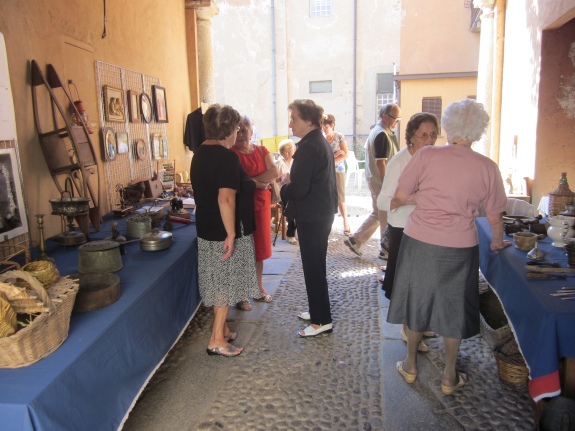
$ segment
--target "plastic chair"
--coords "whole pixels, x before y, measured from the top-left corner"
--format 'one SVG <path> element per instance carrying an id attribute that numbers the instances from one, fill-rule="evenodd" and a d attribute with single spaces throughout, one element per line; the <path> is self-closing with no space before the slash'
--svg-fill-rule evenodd
<path id="1" fill-rule="evenodd" d="M 349 183 L 351 175 L 355 173 L 355 179 L 357 183 L 357 188 L 360 189 L 361 187 L 365 169 L 359 169 L 359 163 L 365 161 L 361 160 L 357 160 L 354 151 L 348 150 L 348 156 L 346 160 L 347 169 L 345 185 L 347 187 Z"/>

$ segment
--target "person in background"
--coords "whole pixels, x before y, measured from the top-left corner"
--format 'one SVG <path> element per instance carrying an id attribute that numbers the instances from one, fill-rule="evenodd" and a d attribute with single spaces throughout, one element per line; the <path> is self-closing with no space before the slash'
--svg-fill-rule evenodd
<path id="1" fill-rule="evenodd" d="M 198 240 L 198 257 L 199 289 L 204 305 L 213 307 L 214 317 L 212 332 L 207 349 L 208 355 L 220 355 L 230 357 L 239 355 L 244 349 L 231 344 L 237 337 L 237 332 L 231 332 L 226 323 L 226 317 L 230 306 L 259 292 L 254 264 L 253 232 L 254 228 L 253 197 L 255 189 L 255 183 L 242 169 L 236 154 L 228 150 L 235 143 L 240 117 L 239 113 L 231 107 L 214 104 L 206 112 L 203 119 L 206 132 L 206 140 L 197 148 L 191 164 L 191 182 L 194 192 L 196 207 L 196 224 Z"/>
<path id="2" fill-rule="evenodd" d="M 335 117 L 330 114 L 323 116 L 322 129 L 328 142 L 333 149 L 336 172 L 336 179 L 338 194 L 338 208 L 343 220 L 344 229 L 343 232 L 345 236 L 351 236 L 351 233 L 347 216 L 347 210 L 345 202 L 345 165 L 344 161 L 348 156 L 348 149 L 344 135 L 334 130 L 335 124 Z"/>
<path id="3" fill-rule="evenodd" d="M 293 162 L 293 157 L 295 150 L 295 145 L 291 139 L 284 139 L 279 144 L 278 149 L 280 156 L 276 162 L 278 173 L 277 183 L 280 188 L 284 185 L 290 183 L 290 173 Z M 296 224 L 295 219 L 286 217 L 287 223 L 287 230 L 286 234 L 288 242 L 293 245 L 299 245 L 298 241 L 295 237 L 296 231 Z M 279 220 L 275 222 L 279 223 Z"/>
<path id="4" fill-rule="evenodd" d="M 478 280 L 479 260 L 478 237 L 475 221 L 479 208 L 484 207 L 492 233 L 491 251 L 496 252 L 510 243 L 503 240 L 503 228 L 502 213 L 505 209 L 507 200 L 500 171 L 495 162 L 471 149 L 471 145 L 482 136 L 490 119 L 481 104 L 469 99 L 449 104 L 443 115 L 442 126 L 447 135 L 448 145 L 439 147 L 428 146 L 418 151 L 404 169 L 399 178 L 395 197 L 399 203 L 416 205 L 407 220 L 398 256 L 398 263 L 387 320 L 391 323 L 407 325 L 407 357 L 396 364 L 396 368 L 407 383 L 413 383 L 417 376 L 417 350 L 425 330 L 434 331 L 442 336 L 445 353 L 445 366 L 441 383 L 442 392 L 448 396 L 467 383 L 467 375 L 456 371 L 456 360 L 461 340 L 479 334 L 479 303 Z"/>
<path id="5" fill-rule="evenodd" d="M 415 209 L 414 205 L 401 204 L 394 196 L 397 187 L 399 176 L 414 154 L 423 147 L 435 145 L 438 136 L 439 124 L 437 117 L 433 114 L 422 112 L 412 116 L 406 126 L 405 136 L 407 147 L 398 152 L 387 165 L 386 173 L 377 202 L 379 210 L 387 212 L 388 216 L 389 240 L 389 255 L 382 288 L 386 297 L 390 300 L 394 281 L 397 262 L 397 257 L 405 225 L 409 214 Z M 428 352 L 428 347 L 422 340 L 418 347 L 419 352 Z M 400 331 L 401 339 L 407 342 L 405 325 Z M 436 336 L 426 331 L 425 336 Z"/>
<path id="6" fill-rule="evenodd" d="M 301 337 L 311 337 L 333 331 L 328 288 L 326 266 L 328 239 L 337 209 L 337 190 L 333 157 L 333 150 L 323 135 L 321 128 L 323 109 L 310 99 L 294 100 L 289 106 L 290 114 L 289 126 L 295 136 L 300 137 L 290 175 L 290 182 L 282 187 L 281 196 L 284 203 L 286 216 L 295 218 L 299 235 L 300 249 L 309 307 L 309 311 L 298 314 L 299 319 L 312 321 L 310 325 L 296 334 Z"/>
<path id="7" fill-rule="evenodd" d="M 372 212 L 353 235 L 343 242 L 357 256 L 362 256 L 361 248 L 363 244 L 369 240 L 379 225 L 381 242 L 385 244 L 385 232 L 387 224 L 387 212 L 378 210 L 377 203 L 377 198 L 380 192 L 383 180 L 385 176 L 387 161 L 393 157 L 399 150 L 399 146 L 396 135 L 393 130 L 401 118 L 401 110 L 397 104 L 386 104 L 381 109 L 379 114 L 380 120 L 371 130 L 365 145 L 366 153 L 365 175 L 372 198 Z M 380 259 L 387 259 L 388 255 L 387 251 L 383 245 L 379 255 Z"/>
<path id="8" fill-rule="evenodd" d="M 272 256 L 271 221 L 271 198 L 270 183 L 276 180 L 278 176 L 278 171 L 271 154 L 265 147 L 255 145 L 250 143 L 253 132 L 252 122 L 247 116 L 243 116 L 240 121 L 239 128 L 234 146 L 231 148 L 238 156 L 242 167 L 249 176 L 255 181 L 256 189 L 253 203 L 256 220 L 256 229 L 254 233 L 255 255 L 255 263 L 260 295 L 253 298 L 257 301 L 268 303 L 272 302 L 273 298 L 265 289 L 263 285 L 263 269 L 264 261 Z M 238 308 L 245 311 L 251 310 L 251 304 L 247 298 L 237 304 Z"/>

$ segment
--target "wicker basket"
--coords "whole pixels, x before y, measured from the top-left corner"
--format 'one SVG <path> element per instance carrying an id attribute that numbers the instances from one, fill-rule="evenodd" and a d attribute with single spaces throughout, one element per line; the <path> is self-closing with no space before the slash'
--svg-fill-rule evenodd
<path id="1" fill-rule="evenodd" d="M 4 295 L 5 294 L 0 293 L 0 339 L 11 335 L 16 331 L 17 327 L 17 323 L 16 314 L 9 302 Z"/>
<path id="2" fill-rule="evenodd" d="M 55 265 L 51 262 L 47 261 L 34 261 L 36 262 L 31 262 L 23 266 L 22 270 L 27 272 L 39 281 L 40 281 L 45 289 L 51 288 L 56 282 L 59 278 L 59 274 L 58 270 Z M 29 284 L 25 281 L 19 281 L 18 284 L 21 287 L 31 288 Z"/>
<path id="3" fill-rule="evenodd" d="M 495 357 L 499 376 L 501 382 L 510 387 L 517 390 L 528 390 L 528 382 L 529 372 L 524 359 L 519 350 L 516 342 L 514 338 L 496 346 L 493 352 Z"/>
<path id="4" fill-rule="evenodd" d="M 555 216 L 562 212 L 566 210 L 565 205 L 574 203 L 575 194 L 569 188 L 565 172 L 562 172 L 558 187 L 556 189 L 549 193 L 549 207 L 548 211 L 550 216 Z"/>
<path id="5" fill-rule="evenodd" d="M 48 292 L 42 287 L 41 283 L 25 271 L 10 271 L 0 275 L 0 281 L 5 281 L 11 279 L 18 279 L 26 281 L 38 293 L 38 297 L 50 311 L 41 313 L 25 327 L 21 329 L 12 336 L 0 339 L 0 368 L 16 368 L 32 364 L 47 356 L 57 349 L 68 336 L 70 317 L 78 289 L 78 283 L 66 277 L 60 278 L 57 282 Z"/>

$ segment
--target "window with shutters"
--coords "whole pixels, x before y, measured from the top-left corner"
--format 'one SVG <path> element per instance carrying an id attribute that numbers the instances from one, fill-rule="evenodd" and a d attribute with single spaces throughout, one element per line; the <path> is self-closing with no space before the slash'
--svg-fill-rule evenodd
<path id="1" fill-rule="evenodd" d="M 427 112 L 435 114 L 439 121 L 440 126 L 441 124 L 442 108 L 442 97 L 424 97 L 422 100 L 422 112 Z M 441 136 L 441 126 L 438 131 Z"/>

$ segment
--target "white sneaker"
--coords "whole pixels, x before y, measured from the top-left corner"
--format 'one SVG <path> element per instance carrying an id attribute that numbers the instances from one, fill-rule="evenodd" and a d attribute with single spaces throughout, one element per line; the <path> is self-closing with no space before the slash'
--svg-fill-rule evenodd
<path id="1" fill-rule="evenodd" d="M 290 244 L 295 245 L 299 245 L 299 244 L 298 240 L 294 237 L 287 237 L 287 240 Z"/>

